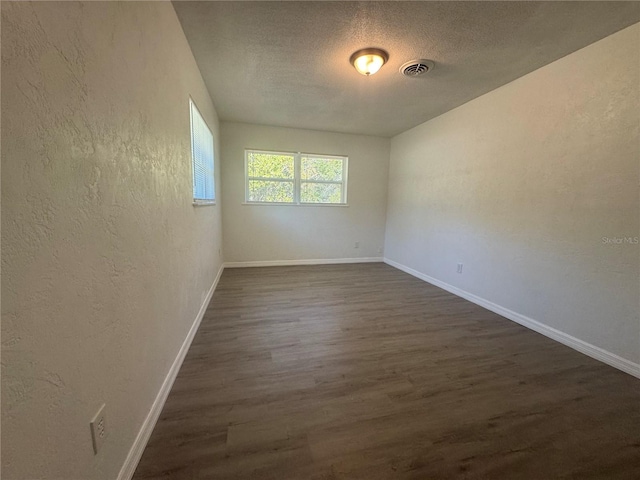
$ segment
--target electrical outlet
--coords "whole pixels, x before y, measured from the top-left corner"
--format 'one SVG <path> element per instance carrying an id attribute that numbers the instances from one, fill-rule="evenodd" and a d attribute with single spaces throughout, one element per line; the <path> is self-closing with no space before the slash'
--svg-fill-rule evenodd
<path id="1" fill-rule="evenodd" d="M 462 263 L 458 263 L 457 266 L 457 273 L 461 274 L 463 269 L 463 265 Z"/>
<path id="2" fill-rule="evenodd" d="M 101 447 L 107 434 L 105 419 L 105 409 L 106 405 L 104 403 L 98 411 L 91 421 L 90 426 L 93 444 L 94 454 L 97 454 Z"/>
<path id="3" fill-rule="evenodd" d="M 359 243 L 361 242 L 357 241 L 356 241 L 354 245 L 354 248 L 357 248 L 355 249 L 359 248 Z"/>

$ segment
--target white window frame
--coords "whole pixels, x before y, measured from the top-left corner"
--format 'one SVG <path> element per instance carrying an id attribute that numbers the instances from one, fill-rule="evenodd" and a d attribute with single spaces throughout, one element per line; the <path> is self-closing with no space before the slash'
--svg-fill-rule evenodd
<path id="1" fill-rule="evenodd" d="M 299 164 L 296 159 L 296 154 L 292 152 L 259 150 L 255 149 L 245 149 L 245 203 L 267 205 L 293 205 L 297 204 L 298 197 L 297 192 L 297 179 L 299 176 Z M 267 154 L 293 156 L 294 158 L 294 179 L 271 177 L 250 177 L 249 175 L 248 158 L 250 153 L 262 153 Z M 291 202 L 262 202 L 249 200 L 250 196 L 249 189 L 249 185 L 251 180 L 287 183 L 293 183 L 294 200 Z"/>
<path id="2" fill-rule="evenodd" d="M 270 205 L 293 206 L 348 206 L 347 201 L 348 169 L 348 156 L 344 155 L 326 154 L 319 154 L 303 152 L 298 152 L 276 151 L 256 149 L 245 149 L 244 162 L 245 194 L 245 204 L 252 205 Z M 265 177 L 249 177 L 248 158 L 250 153 L 261 153 L 279 155 L 286 155 L 294 157 L 294 176 L 293 180 L 294 188 L 293 202 L 271 202 L 253 201 L 249 199 L 250 197 L 249 185 L 251 180 L 259 180 L 276 182 L 291 183 L 292 179 L 284 179 Z M 342 160 L 342 180 L 339 182 L 335 181 L 313 180 L 303 180 L 301 177 L 301 158 L 305 156 L 330 159 L 337 159 Z M 327 184 L 341 184 L 341 201 L 338 203 L 302 202 L 300 199 L 301 193 L 301 185 L 304 183 Z"/>
<path id="3" fill-rule="evenodd" d="M 213 134 L 210 128 L 192 98 L 189 98 L 190 128 L 191 152 L 192 182 L 193 206 L 212 205 L 216 205 L 215 166 L 215 142 Z M 211 137 L 211 167 L 205 166 L 205 169 L 210 176 L 211 186 L 211 198 L 198 198 L 196 190 L 196 161 L 194 140 L 194 113 L 200 118 L 196 121 L 201 121 L 206 128 Z"/>

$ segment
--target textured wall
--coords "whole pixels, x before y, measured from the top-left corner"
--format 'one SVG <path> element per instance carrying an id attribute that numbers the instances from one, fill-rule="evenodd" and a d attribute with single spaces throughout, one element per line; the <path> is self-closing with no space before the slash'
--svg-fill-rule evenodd
<path id="1" fill-rule="evenodd" d="M 407 266 L 607 350 L 633 362 L 640 362 L 639 273 L 640 246 L 633 240 L 640 235 L 639 166 L 640 136 L 640 25 L 635 25 L 604 39 L 392 139 L 385 256 Z M 622 243 L 605 243 L 604 238 L 630 238 Z M 456 273 L 456 263 L 464 262 L 463 275 Z"/>
<path id="2" fill-rule="evenodd" d="M 191 94 L 218 139 L 218 119 L 171 4 L 150 2 L 43 2 L 34 4 L 2 2 L 2 478 L 9 480 L 42 478 L 67 480 L 114 479 L 219 269 L 221 244 L 220 207 L 192 207 L 188 98 Z M 88 422 L 104 401 L 109 435 L 100 454 L 93 456 Z"/>
<path id="3" fill-rule="evenodd" d="M 362 257 L 381 257 L 384 240 L 385 216 L 390 140 L 385 138 L 223 122 L 221 128 L 224 217 L 225 261 L 254 261 L 349 258 Z M 348 189 L 348 207 L 336 206 L 284 206 L 244 205 L 244 148 L 344 155 L 349 156 Z M 355 242 L 359 242 L 359 249 L 354 248 Z"/>

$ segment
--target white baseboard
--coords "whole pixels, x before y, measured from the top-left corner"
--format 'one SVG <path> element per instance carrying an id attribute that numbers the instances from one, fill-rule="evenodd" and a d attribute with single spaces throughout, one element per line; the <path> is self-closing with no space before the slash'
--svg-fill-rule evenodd
<path id="1" fill-rule="evenodd" d="M 259 267 L 274 266 L 314 265 L 327 264 L 369 263 L 383 262 L 383 257 L 363 257 L 361 258 L 348 258 L 326 259 L 312 259 L 290 260 L 257 261 L 235 262 L 225 262 L 224 267 L 229 268 Z"/>
<path id="2" fill-rule="evenodd" d="M 152 406 L 129 452 L 124 464 L 121 469 L 117 478 L 119 480 L 131 480 L 158 419 L 188 350 L 198 329 L 208 305 L 210 301 L 224 269 L 224 265 L 222 265 L 219 270 L 215 279 L 173 363 L 169 370 Z"/>
<path id="3" fill-rule="evenodd" d="M 495 313 L 537 332 L 574 349 L 593 358 L 638 378 L 640 378 L 640 364 L 630 361 L 608 351 L 579 339 L 547 325 L 482 298 L 417 271 L 387 258 L 384 258 L 384 262 L 424 281 L 465 299 Z"/>

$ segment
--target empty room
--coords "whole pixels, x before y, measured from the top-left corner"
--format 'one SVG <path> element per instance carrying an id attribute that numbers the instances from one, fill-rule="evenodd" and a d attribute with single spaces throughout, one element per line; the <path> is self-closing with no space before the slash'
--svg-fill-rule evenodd
<path id="1" fill-rule="evenodd" d="M 1 476 L 3 480 L 147 480 L 640 479 L 640 2 L 346 1 L 1 1 Z"/>

